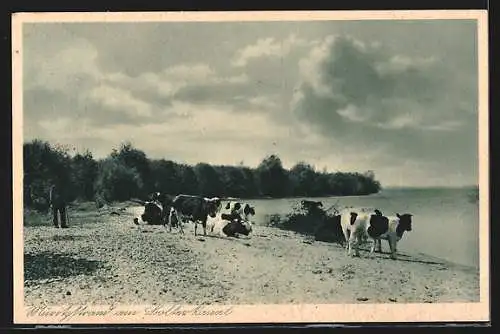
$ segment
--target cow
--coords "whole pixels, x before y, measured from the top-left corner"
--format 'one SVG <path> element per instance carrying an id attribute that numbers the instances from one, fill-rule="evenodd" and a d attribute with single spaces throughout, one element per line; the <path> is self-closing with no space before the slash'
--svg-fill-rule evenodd
<path id="1" fill-rule="evenodd" d="M 172 196 L 162 193 L 158 192 L 154 192 L 149 196 L 149 200 L 144 202 L 144 210 L 141 216 L 141 220 L 149 224 L 165 224 L 169 214 L 172 200 Z M 134 217 L 134 223 L 139 226 L 139 219 Z"/>
<path id="2" fill-rule="evenodd" d="M 206 228 L 207 218 L 210 217 L 214 218 L 220 209 L 221 201 L 218 197 L 210 198 L 206 198 L 198 196 L 179 194 L 172 201 L 168 222 L 170 232 L 175 219 L 182 234 L 184 233 L 182 226 L 182 221 L 186 218 L 193 221 L 195 224 L 195 231 L 194 229 L 195 237 L 197 234 L 197 227 L 198 223 L 201 223 L 203 228 L 203 234 L 206 235 Z M 168 224 L 166 221 L 164 225 Z"/>
<path id="3" fill-rule="evenodd" d="M 380 214 L 375 214 L 370 217 L 370 223 L 367 229 L 367 234 L 372 244 L 370 253 L 374 252 L 376 245 L 378 252 L 381 252 L 381 240 L 383 239 L 388 241 L 390 247 L 392 259 L 396 259 L 397 248 L 397 244 L 401 239 L 406 231 L 412 231 L 412 214 L 407 213 L 403 214 L 396 213 L 396 216 L 384 216 Z"/>
<path id="4" fill-rule="evenodd" d="M 211 233 L 215 233 L 221 236 L 226 237 L 236 237 L 240 234 L 248 236 L 252 231 L 252 222 L 248 220 L 242 219 L 237 215 L 233 215 L 226 213 L 219 212 L 215 218 L 208 217 L 207 222 L 207 226 L 210 230 Z"/>
<path id="5" fill-rule="evenodd" d="M 240 234 L 247 236 L 252 232 L 252 222 L 248 220 L 241 220 L 237 217 L 230 215 L 232 214 L 223 213 L 219 212 L 214 218 L 208 216 L 207 222 L 207 226 L 211 232 L 223 237 L 236 237 Z"/>
<path id="6" fill-rule="evenodd" d="M 234 237 L 238 237 L 239 233 L 240 234 L 247 236 L 252 232 L 252 226 L 251 222 L 247 221 L 231 221 L 222 228 L 222 232 L 227 236 Z"/>
<path id="7" fill-rule="evenodd" d="M 144 211 L 142 215 L 141 216 L 142 221 L 147 223 L 150 224 L 159 224 L 163 222 L 164 216 L 164 208 L 162 204 L 160 202 L 156 201 L 147 201 L 144 205 Z"/>
<path id="8" fill-rule="evenodd" d="M 208 223 L 207 223 L 212 233 L 216 230 L 222 236 L 231 236 L 235 237 L 239 234 L 248 236 L 252 231 L 253 222 L 251 221 L 251 217 L 255 215 L 255 208 L 249 204 L 235 201 L 230 201 L 224 207 L 224 212 L 219 212 L 215 218 L 208 217 Z"/>
<path id="9" fill-rule="evenodd" d="M 237 201 L 229 201 L 224 208 L 225 211 L 223 219 L 229 220 L 231 221 L 236 219 L 245 221 L 249 221 L 250 217 L 255 215 L 255 208 L 250 205 L 250 204 Z"/>
<path id="10" fill-rule="evenodd" d="M 407 213 L 401 215 L 398 213 L 394 216 L 384 216 L 381 211 L 376 209 L 371 212 L 359 211 L 351 209 L 346 209 L 341 214 L 341 223 L 343 232 L 347 242 L 346 249 L 349 256 L 354 248 L 354 255 L 359 257 L 359 245 L 368 239 L 371 243 L 370 256 L 374 254 L 376 243 L 378 246 L 378 251 L 381 252 L 381 239 L 386 239 L 389 243 L 391 251 L 390 259 L 396 259 L 397 243 L 402 237 L 405 231 L 411 231 L 412 227 L 411 214 Z"/>
<path id="11" fill-rule="evenodd" d="M 365 218 L 362 213 L 361 217 L 359 211 L 349 208 L 343 210 L 339 212 L 340 218 L 340 222 L 346 243 L 346 248 L 348 255 L 350 255 L 354 243 L 357 241 L 359 242 L 362 238 L 365 220 L 363 219 Z M 355 255 L 359 255 L 356 247 L 355 249 Z"/>

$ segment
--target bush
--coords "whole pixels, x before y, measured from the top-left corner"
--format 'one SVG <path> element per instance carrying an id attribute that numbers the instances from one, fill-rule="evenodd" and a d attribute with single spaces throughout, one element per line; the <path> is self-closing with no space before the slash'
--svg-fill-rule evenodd
<path id="1" fill-rule="evenodd" d="M 345 241 L 340 224 L 340 218 L 320 208 L 308 208 L 299 203 L 300 204 L 294 206 L 291 213 L 284 216 L 276 215 L 269 215 L 267 218 L 267 226 L 276 227 L 282 229 L 289 230 L 308 235 L 314 236 L 316 241 L 321 241 L 342 243 Z"/>

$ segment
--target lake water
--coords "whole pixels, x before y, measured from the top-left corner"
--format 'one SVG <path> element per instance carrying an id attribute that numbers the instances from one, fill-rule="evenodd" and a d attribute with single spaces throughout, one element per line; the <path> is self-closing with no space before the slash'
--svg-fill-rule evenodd
<path id="1" fill-rule="evenodd" d="M 336 203 L 338 207 L 352 206 L 357 207 L 370 207 L 380 209 L 384 214 L 407 213 L 413 214 L 413 230 L 405 235 L 398 245 L 398 250 L 410 253 L 421 253 L 444 259 L 452 262 L 470 266 L 479 267 L 479 204 L 470 202 L 468 195 L 472 188 L 440 189 L 411 189 L 407 188 L 399 189 L 385 189 L 377 194 L 366 196 L 313 198 L 313 200 L 322 201 L 325 209 Z M 266 215 L 273 214 L 285 214 L 290 213 L 293 206 L 301 200 L 307 198 L 295 198 L 291 199 L 256 199 L 244 200 L 256 206 L 255 224 L 266 224 Z M 387 251 L 388 245 L 386 241 L 381 246 Z"/>

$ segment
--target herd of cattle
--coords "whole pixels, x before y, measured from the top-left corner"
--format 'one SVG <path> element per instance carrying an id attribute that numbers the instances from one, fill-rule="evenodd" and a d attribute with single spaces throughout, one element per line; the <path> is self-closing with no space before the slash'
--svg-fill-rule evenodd
<path id="1" fill-rule="evenodd" d="M 181 194 L 173 198 L 156 192 L 150 201 L 145 202 L 144 212 L 141 216 L 141 221 L 153 224 L 163 224 L 171 232 L 173 227 L 177 228 L 180 233 L 184 233 L 182 225 L 189 221 L 194 222 L 194 235 L 198 235 L 197 228 L 198 224 L 202 224 L 204 236 L 209 228 L 212 233 L 225 237 L 237 237 L 241 235 L 248 236 L 252 231 L 253 224 L 252 218 L 255 214 L 255 208 L 249 204 L 238 201 L 228 201 L 224 206 L 221 199 L 217 197 L 211 198 Z M 406 231 L 412 231 L 412 214 L 406 213 L 393 216 L 385 216 L 379 209 L 353 208 L 345 208 L 334 213 L 334 223 L 340 225 L 344 236 L 347 253 L 349 255 L 359 256 L 359 246 L 367 241 L 371 244 L 370 255 L 373 255 L 374 251 L 381 252 L 381 240 L 387 240 L 390 248 L 392 260 L 396 258 L 397 244 L 401 239 Z M 315 207 L 322 206 L 321 202 L 303 200 L 302 207 Z M 139 225 L 139 218 L 135 217 L 134 224 Z"/>
<path id="2" fill-rule="evenodd" d="M 152 197 L 152 200 L 145 203 L 144 212 L 141 216 L 143 222 L 155 224 L 162 224 L 171 231 L 173 227 L 178 228 L 179 232 L 183 234 L 183 223 L 190 221 L 194 222 L 194 229 L 195 237 L 198 233 L 198 225 L 201 224 L 203 228 L 203 234 L 206 235 L 207 226 L 212 232 L 215 232 L 223 236 L 236 237 L 241 234 L 247 236 L 251 233 L 253 223 L 251 219 L 255 214 L 255 208 L 246 203 L 242 203 L 237 201 L 230 201 L 222 209 L 222 201 L 219 197 L 209 198 L 183 194 L 175 196 L 173 199 L 159 193 L 155 193 Z M 134 217 L 134 223 L 139 225 L 139 219 Z"/>

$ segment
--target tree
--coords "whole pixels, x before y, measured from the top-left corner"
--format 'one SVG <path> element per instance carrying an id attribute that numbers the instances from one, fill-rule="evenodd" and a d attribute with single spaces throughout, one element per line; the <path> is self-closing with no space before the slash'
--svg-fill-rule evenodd
<path id="1" fill-rule="evenodd" d="M 72 200 L 74 196 L 71 175 L 71 159 L 67 151 L 62 147 L 53 147 L 47 142 L 39 140 L 34 140 L 23 145 L 23 158 L 25 202 L 27 206 L 37 203 L 44 202 L 48 202 L 48 193 L 50 185 L 56 183 L 62 185 L 68 190 L 69 200 Z"/>
<path id="2" fill-rule="evenodd" d="M 142 197 L 146 196 L 153 191 L 154 184 L 151 176 L 151 171 L 148 158 L 144 152 L 133 147 L 130 142 L 125 142 L 127 143 L 122 144 L 119 151 L 113 150 L 111 154 L 111 157 L 119 160 L 123 163 L 130 168 L 135 168 L 141 180 L 142 187 L 139 190 Z"/>
<path id="3" fill-rule="evenodd" d="M 172 195 L 177 195 L 181 191 L 182 183 L 182 177 L 177 164 L 172 161 L 168 160 L 160 159 L 162 160 L 151 161 L 151 170 L 153 183 L 155 191 L 160 191 L 160 192 Z"/>
<path id="4" fill-rule="evenodd" d="M 243 176 L 243 188 L 245 189 L 245 193 L 242 197 L 255 197 L 259 195 L 260 194 L 259 187 L 259 182 L 257 179 L 255 170 L 248 167 L 240 167 L 241 172 Z"/>
<path id="5" fill-rule="evenodd" d="M 180 175 L 181 183 L 180 188 L 180 192 L 186 194 L 191 195 L 195 195 L 199 194 L 198 185 L 198 181 L 195 173 L 194 172 L 193 167 L 185 164 L 177 165 L 178 174 Z"/>
<path id="6" fill-rule="evenodd" d="M 124 201 L 141 195 L 141 190 L 143 186 L 141 178 L 137 170 L 133 167 L 129 167 L 121 160 L 114 157 L 108 157 L 108 158 L 100 162 L 99 167 L 95 190 L 99 197 L 101 197 L 106 201 Z"/>
<path id="7" fill-rule="evenodd" d="M 72 162 L 72 171 L 71 175 L 73 184 L 75 189 L 75 196 L 82 199 L 89 200 L 94 199 L 94 184 L 97 176 L 98 168 L 97 162 L 94 160 L 91 152 L 87 150 L 82 154 L 78 153 L 73 157 Z"/>
<path id="8" fill-rule="evenodd" d="M 257 173 L 259 180 L 259 184 L 262 195 L 272 197 L 283 197 L 287 194 L 288 186 L 288 176 L 286 171 L 283 167 L 280 158 L 276 155 L 270 155 L 261 162 L 257 168 Z"/>
<path id="9" fill-rule="evenodd" d="M 219 166 L 216 171 L 218 171 L 223 188 L 222 196 L 242 197 L 246 196 L 247 192 L 245 188 L 245 176 L 243 173 L 241 168 L 230 166 Z"/>
<path id="10" fill-rule="evenodd" d="M 200 195 L 208 197 L 218 196 L 222 193 L 223 187 L 219 175 L 216 171 L 211 165 L 204 163 L 199 163 L 194 166 L 194 172 L 197 178 L 198 182 L 198 187 Z"/>
<path id="11" fill-rule="evenodd" d="M 108 201 L 125 200 L 133 197 L 146 198 L 153 190 L 174 195 L 181 193 L 211 197 L 216 196 L 247 197 L 268 196 L 276 198 L 292 195 L 297 196 L 352 195 L 364 195 L 378 192 L 381 188 L 380 182 L 376 180 L 373 170 L 362 173 L 328 173 L 326 169 L 318 173 L 314 167 L 303 161 L 299 162 L 288 171 L 284 168 L 280 159 L 276 154 L 265 157 L 256 169 L 243 166 L 243 162 L 236 166 L 213 166 L 204 162 L 193 166 L 163 159 L 157 160 L 150 160 L 143 151 L 136 149 L 129 143 L 122 144 L 118 150 L 114 149 L 106 159 L 96 161 L 88 150 L 83 153 L 77 153 L 72 159 L 66 147 L 59 145 L 51 146 L 47 141 L 34 140 L 23 145 L 24 179 L 24 205 L 40 208 L 48 206 L 48 190 L 51 184 L 59 183 L 68 191 L 69 201 L 77 197 L 88 200 L 92 198 L 102 198 Z"/>
<path id="12" fill-rule="evenodd" d="M 313 167 L 305 162 L 300 162 L 291 168 L 290 173 L 290 178 L 292 185 L 292 194 L 296 196 L 313 196 L 319 192 L 315 188 L 315 182 L 317 175 Z"/>

